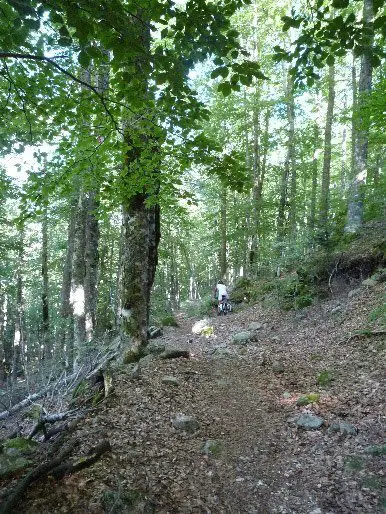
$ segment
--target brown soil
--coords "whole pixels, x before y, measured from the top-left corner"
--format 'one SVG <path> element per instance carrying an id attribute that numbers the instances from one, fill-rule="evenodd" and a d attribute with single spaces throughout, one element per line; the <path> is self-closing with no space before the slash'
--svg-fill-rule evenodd
<path id="1" fill-rule="evenodd" d="M 362 288 L 349 299 L 346 294 L 301 311 L 284 313 L 276 310 L 264 310 L 257 305 L 223 317 L 209 319 L 215 333 L 208 338 L 191 334 L 193 320 L 180 317 L 180 327 L 167 329 L 165 335 L 156 341 L 190 351 L 190 359 L 153 360 L 143 365 L 140 378 L 131 378 L 128 367 L 121 368 L 115 375 L 115 392 L 102 403 L 96 412 L 88 415 L 72 436 L 81 442 L 76 455 L 86 454 L 88 449 L 107 437 L 113 450 L 91 467 L 57 482 L 49 476 L 32 486 L 15 512 L 26 513 L 102 513 L 106 512 L 205 513 L 294 513 L 299 514 L 382 513 L 386 507 L 385 456 L 370 454 L 367 447 L 384 444 L 385 418 L 384 408 L 386 348 L 384 334 L 352 334 L 361 329 L 380 330 L 381 319 L 370 320 L 369 314 L 383 302 L 384 286 L 379 284 L 374 288 Z M 232 344 L 232 335 L 247 328 L 253 320 L 264 324 L 254 342 L 242 347 Z M 201 428 L 191 435 L 174 428 L 170 421 L 178 412 L 195 416 Z M 311 412 L 323 416 L 324 424 L 319 430 L 304 431 L 296 426 L 295 417 L 302 412 Z M 328 431 L 332 422 L 347 422 L 358 429 L 357 436 Z M 316 403 L 303 407 L 295 405 L 300 395 L 319 392 L 321 399 Z M 221 442 L 219 454 L 205 455 L 201 447 L 209 438 Z M 334 379 L 323 386 L 317 383 L 317 377 L 324 370 Z M 179 386 L 161 382 L 166 375 L 178 378 Z M 227 357 L 219 358 L 224 348 L 230 353 Z"/>

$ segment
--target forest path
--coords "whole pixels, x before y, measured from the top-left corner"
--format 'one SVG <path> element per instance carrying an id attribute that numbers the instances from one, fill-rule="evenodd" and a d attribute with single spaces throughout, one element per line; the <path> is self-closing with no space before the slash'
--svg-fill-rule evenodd
<path id="1" fill-rule="evenodd" d="M 126 366 L 116 375 L 115 394 L 102 404 L 98 412 L 88 416 L 76 434 L 84 452 L 98 440 L 108 437 L 113 451 L 92 467 L 66 478 L 47 491 L 46 483 L 30 491 L 23 511 L 40 514 L 58 512 L 79 513 L 127 512 L 138 513 L 292 513 L 301 514 L 380 513 L 384 473 L 382 458 L 365 452 L 369 445 L 381 445 L 385 419 L 383 410 L 385 346 L 381 337 L 348 338 L 353 330 L 368 327 L 369 313 L 380 304 L 383 286 L 371 290 L 363 288 L 348 300 L 346 295 L 298 312 L 285 313 L 254 306 L 228 316 L 210 319 L 214 334 L 208 338 L 192 334 L 193 320 L 180 318 L 180 327 L 167 329 L 159 342 L 171 347 L 189 348 L 191 359 L 149 360 L 142 365 L 140 376 L 133 377 Z M 247 328 L 251 321 L 263 324 L 256 341 L 240 348 L 232 343 L 233 334 Z M 323 416 L 324 424 L 319 430 L 304 431 L 296 427 L 294 421 L 303 411 Z M 190 435 L 174 427 L 172 421 L 178 413 L 194 416 L 201 427 Z M 334 422 L 344 422 L 358 430 L 357 434 L 347 435 L 327 429 Z M 295 405 L 298 397 L 312 392 L 321 394 L 318 402 L 305 407 Z M 202 447 L 209 439 L 220 443 L 217 455 L 206 455 Z M 317 384 L 317 376 L 324 370 L 334 379 L 323 385 Z M 178 384 L 168 383 L 167 377 L 174 377 Z"/>

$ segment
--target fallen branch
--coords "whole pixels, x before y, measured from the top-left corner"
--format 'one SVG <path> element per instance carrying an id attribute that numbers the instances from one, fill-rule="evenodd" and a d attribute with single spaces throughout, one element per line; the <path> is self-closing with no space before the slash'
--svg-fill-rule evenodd
<path id="1" fill-rule="evenodd" d="M 92 465 L 105 453 L 111 450 L 111 447 L 109 441 L 105 440 L 98 445 L 94 448 L 90 450 L 88 454 L 91 455 L 87 458 L 81 458 L 76 461 L 69 461 L 61 464 L 50 471 L 51 476 L 58 480 L 62 478 L 67 475 L 74 473 Z"/>
<path id="2" fill-rule="evenodd" d="M 0 514 L 7 514 L 11 512 L 15 504 L 22 499 L 22 497 L 30 484 L 60 465 L 63 461 L 73 450 L 76 444 L 74 441 L 73 443 L 64 448 L 58 457 L 46 463 L 40 465 L 28 473 L 16 486 L 14 490 L 0 508 Z"/>
<path id="3" fill-rule="evenodd" d="M 100 444 L 93 448 L 88 453 L 89 457 L 79 459 L 75 462 L 71 461 L 63 463 L 63 460 L 70 455 L 77 443 L 73 442 L 64 449 L 61 452 L 57 457 L 50 461 L 40 465 L 28 473 L 17 485 L 6 501 L 0 506 L 0 514 L 7 514 L 11 512 L 16 503 L 20 501 L 23 495 L 31 483 L 46 475 L 50 474 L 58 480 L 69 474 L 73 473 L 90 466 L 94 463 L 105 453 L 111 450 L 110 442 L 104 439 Z"/>
<path id="4" fill-rule="evenodd" d="M 74 409 L 65 412 L 48 415 L 42 416 L 29 435 L 29 439 L 31 439 L 38 433 L 42 430 L 46 438 L 47 433 L 45 426 L 47 424 L 52 424 L 66 419 L 75 413 L 79 411 L 79 409 Z"/>

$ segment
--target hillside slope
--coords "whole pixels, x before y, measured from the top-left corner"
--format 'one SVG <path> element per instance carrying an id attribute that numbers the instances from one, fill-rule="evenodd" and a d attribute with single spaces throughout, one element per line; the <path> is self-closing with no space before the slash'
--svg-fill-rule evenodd
<path id="1" fill-rule="evenodd" d="M 14 512 L 33 513 L 202 513 L 294 513 L 298 514 L 357 513 L 381 513 L 385 507 L 385 413 L 384 409 L 386 346 L 381 314 L 385 290 L 383 282 L 359 288 L 303 310 L 284 313 L 273 309 L 264 311 L 258 304 L 225 317 L 209 319 L 214 333 L 208 337 L 192 334 L 192 320 L 181 317 L 179 328 L 170 328 L 156 343 L 189 350 L 191 357 L 166 360 L 148 356 L 133 374 L 133 366 L 122 367 L 115 377 L 115 391 L 98 409 L 89 414 L 70 437 L 80 443 L 75 454 L 82 456 L 101 439 L 108 439 L 112 450 L 91 467 L 58 481 L 48 477 L 35 482 Z M 317 415 L 323 422 L 318 429 L 306 430 L 296 424 L 301 413 Z M 233 335 L 247 329 L 251 322 L 260 323 L 261 327 L 244 344 L 234 344 Z M 172 424 L 179 413 L 193 416 L 198 424 L 186 432 Z"/>

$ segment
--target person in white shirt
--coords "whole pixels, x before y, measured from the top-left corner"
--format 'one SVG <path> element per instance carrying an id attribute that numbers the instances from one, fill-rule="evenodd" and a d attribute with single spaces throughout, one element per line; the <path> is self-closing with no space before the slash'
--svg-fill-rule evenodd
<path id="1" fill-rule="evenodd" d="M 216 286 L 215 292 L 215 296 L 216 296 L 219 302 L 224 298 L 221 297 L 225 296 L 227 300 L 228 298 L 227 288 L 222 280 L 219 280 Z"/>

